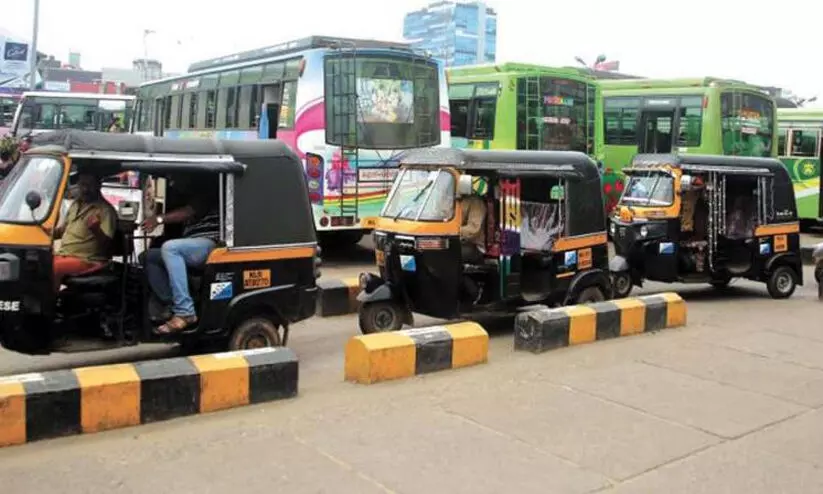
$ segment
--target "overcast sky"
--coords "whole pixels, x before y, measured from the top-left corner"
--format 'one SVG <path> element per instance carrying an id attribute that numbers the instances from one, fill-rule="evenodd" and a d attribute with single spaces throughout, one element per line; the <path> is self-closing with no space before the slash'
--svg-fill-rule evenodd
<path id="1" fill-rule="evenodd" d="M 803 96 L 823 95 L 823 63 L 817 57 L 823 36 L 823 0 L 744 1 L 740 0 L 690 0 L 686 2 L 666 0 L 578 0 L 563 2 L 536 0 L 488 0 L 498 13 L 498 62 L 517 61 L 552 65 L 571 65 L 578 54 L 589 62 L 602 53 L 621 62 L 621 72 L 654 77 L 701 76 L 709 75 L 741 79 L 758 84 L 786 87 Z M 100 0 L 41 0 L 39 49 L 66 61 L 69 49 L 81 52 L 83 68 L 126 67 L 144 52 L 143 29 L 156 30 L 146 41 L 148 57 L 161 60 L 165 71 L 182 72 L 193 61 L 269 45 L 314 34 L 401 40 L 403 14 L 429 3 L 424 0 L 233 0 L 216 3 L 190 0 L 142 0 L 121 4 Z M 0 25 L 28 40 L 31 36 L 34 0 L 1 0 L 15 6 L 3 9 Z"/>

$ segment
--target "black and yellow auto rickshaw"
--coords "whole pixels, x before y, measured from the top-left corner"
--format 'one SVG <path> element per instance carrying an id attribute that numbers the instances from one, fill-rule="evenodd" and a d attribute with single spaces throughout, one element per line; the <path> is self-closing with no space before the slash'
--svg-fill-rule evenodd
<path id="1" fill-rule="evenodd" d="M 5 348 L 31 354 L 110 348 L 146 342 L 176 342 L 197 347 L 206 342 L 235 350 L 286 344 L 289 324 L 311 317 L 315 311 L 317 265 L 316 237 L 301 160 L 280 141 L 251 141 L 174 140 L 133 135 L 76 131 L 62 131 L 37 135 L 31 149 L 24 154 L 0 191 L 0 341 Z M 187 267 L 188 284 L 199 318 L 197 324 L 178 334 L 158 335 L 149 308 L 150 292 L 143 265 L 135 254 L 135 246 L 142 241 L 156 241 L 135 231 L 140 215 L 154 215 L 155 194 L 145 193 L 143 205 L 124 200 L 119 204 L 117 226 L 111 244 L 111 260 L 92 272 L 64 278 L 60 291 L 53 286 L 54 231 L 76 172 L 110 178 L 126 171 L 138 172 L 144 190 L 159 190 L 170 180 L 196 176 L 219 193 L 220 240 L 203 265 Z M 166 187 L 164 201 L 174 202 L 174 187 Z"/>
<path id="2" fill-rule="evenodd" d="M 799 227 L 792 181 L 781 162 L 775 159 L 763 158 L 686 155 L 638 155 L 629 168 L 623 170 L 628 180 L 609 227 L 616 254 L 611 260 L 610 267 L 615 297 L 626 297 L 634 285 L 641 286 L 644 279 L 663 282 L 708 283 L 718 288 L 726 287 L 734 277 L 766 282 L 770 297 L 788 298 L 803 281 L 799 242 Z"/>
<path id="3" fill-rule="evenodd" d="M 411 322 L 413 312 L 439 318 L 452 319 L 478 312 L 507 312 L 527 304 L 555 305 L 599 301 L 611 297 L 606 227 L 597 164 L 584 154 L 575 152 L 489 151 L 437 148 L 410 152 L 399 161 L 401 167 L 373 232 L 379 273 L 365 273 L 360 276 L 359 317 L 361 331 L 367 333 L 397 330 Z"/>

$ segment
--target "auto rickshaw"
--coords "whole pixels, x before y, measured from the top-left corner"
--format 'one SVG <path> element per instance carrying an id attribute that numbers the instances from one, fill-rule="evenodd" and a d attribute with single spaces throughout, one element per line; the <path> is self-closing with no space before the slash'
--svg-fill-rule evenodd
<path id="1" fill-rule="evenodd" d="M 303 168 L 298 157 L 281 141 L 246 141 L 178 140 L 132 135 L 67 130 L 40 134 L 9 176 L 0 193 L 0 341 L 6 349 L 31 354 L 107 349 L 147 342 L 179 343 L 195 348 L 205 344 L 235 350 L 278 345 L 287 343 L 289 325 L 314 315 L 318 266 L 316 236 Z M 198 176 L 219 191 L 220 241 L 203 266 L 187 266 L 188 282 L 200 321 L 182 333 L 158 336 L 149 302 L 151 298 L 144 267 L 133 248 L 141 240 L 156 248 L 158 239 L 135 231 L 141 217 L 154 214 L 155 194 L 145 193 L 142 205 L 124 199 L 117 205 L 117 228 L 111 244 L 111 261 L 91 273 L 64 278 L 59 292 L 53 285 L 54 230 L 76 172 L 91 173 L 103 179 L 129 171 L 137 172 L 144 191 L 157 190 L 171 178 Z M 165 202 L 172 201 L 177 190 L 165 187 Z"/>
<path id="2" fill-rule="evenodd" d="M 610 230 L 616 255 L 609 261 L 615 297 L 627 297 L 634 285 L 641 287 L 644 279 L 664 282 L 707 283 L 717 288 L 725 288 L 735 277 L 765 282 L 770 296 L 777 299 L 790 297 L 803 280 L 799 240 L 799 223 L 791 178 L 780 161 L 768 158 L 651 154 L 636 156 L 630 167 L 623 170 L 629 179 L 611 221 Z"/>
<path id="3" fill-rule="evenodd" d="M 499 151 L 437 148 L 411 151 L 400 159 L 400 169 L 373 232 L 378 273 L 364 273 L 360 275 L 359 322 L 362 333 L 393 331 L 413 322 L 412 312 L 445 319 L 455 319 L 475 313 L 511 312 L 519 307 L 536 304 L 555 305 L 601 301 L 612 297 L 608 270 L 608 248 L 599 174 L 596 163 L 582 153 L 553 151 Z"/>

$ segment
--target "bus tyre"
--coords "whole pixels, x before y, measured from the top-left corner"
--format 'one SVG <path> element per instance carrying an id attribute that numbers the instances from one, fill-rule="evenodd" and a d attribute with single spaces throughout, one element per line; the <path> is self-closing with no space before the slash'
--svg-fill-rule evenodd
<path id="1" fill-rule="evenodd" d="M 622 272 L 618 273 L 613 273 L 611 276 L 612 286 L 614 298 L 624 298 L 628 297 L 633 287 L 631 277 L 628 272 Z"/>
<path id="2" fill-rule="evenodd" d="M 282 340 L 277 325 L 267 318 L 261 317 L 255 317 L 244 321 L 239 324 L 233 332 L 229 342 L 229 351 L 234 351 L 260 348 L 281 346 Z"/>
<path id="3" fill-rule="evenodd" d="M 603 292 L 599 287 L 595 286 L 591 286 L 584 289 L 577 295 L 576 300 L 576 304 L 585 304 L 592 303 L 601 302 L 605 300 L 605 296 Z"/>
<path id="4" fill-rule="evenodd" d="M 364 303 L 359 310 L 359 324 L 361 332 L 365 335 L 382 332 L 390 332 L 399 330 L 403 327 L 404 313 L 404 309 L 398 303 L 390 301 L 379 301 L 381 302 Z"/>
<path id="5" fill-rule="evenodd" d="M 770 275 L 767 281 L 767 289 L 770 296 L 775 299 L 784 299 L 790 297 L 794 292 L 797 286 L 795 274 L 792 268 L 788 266 L 778 266 Z"/>

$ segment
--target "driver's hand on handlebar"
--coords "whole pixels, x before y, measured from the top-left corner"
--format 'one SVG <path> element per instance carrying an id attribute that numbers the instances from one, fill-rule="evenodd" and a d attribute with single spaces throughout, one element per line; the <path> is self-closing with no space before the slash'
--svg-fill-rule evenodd
<path id="1" fill-rule="evenodd" d="M 143 220 L 143 221 L 140 225 L 141 230 L 147 233 L 149 233 L 153 231 L 157 228 L 158 224 L 156 216 L 152 216 Z"/>

